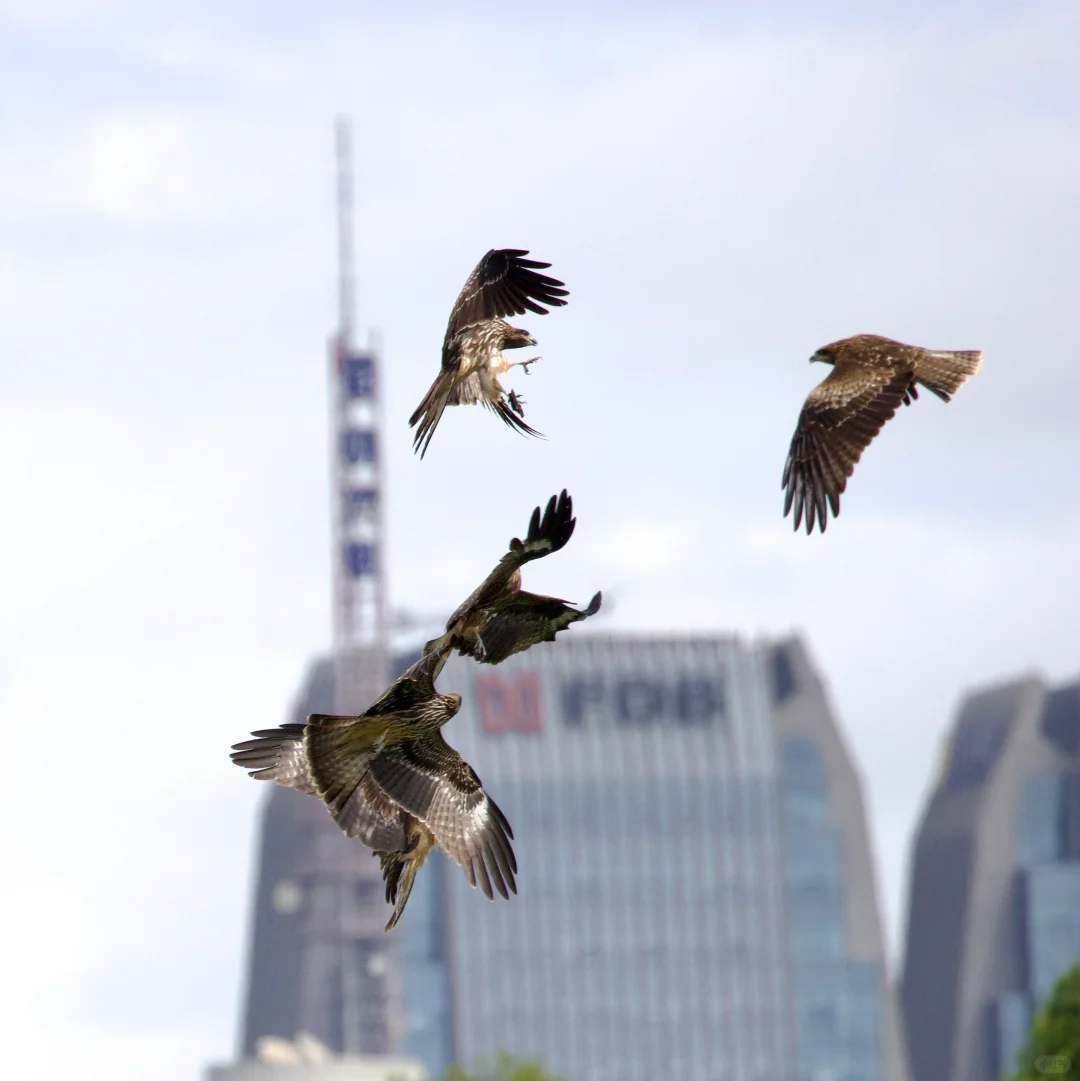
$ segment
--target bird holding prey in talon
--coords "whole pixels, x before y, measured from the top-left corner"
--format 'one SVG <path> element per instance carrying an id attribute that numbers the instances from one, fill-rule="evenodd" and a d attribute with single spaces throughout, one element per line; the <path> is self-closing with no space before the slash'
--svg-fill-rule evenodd
<path id="1" fill-rule="evenodd" d="M 509 325 L 504 318 L 527 313 L 548 314 L 547 306 L 565 306 L 568 293 L 561 281 L 536 272 L 552 264 L 524 258 L 530 252 L 516 249 L 489 250 L 471 273 L 453 307 L 444 338 L 440 373 L 409 421 L 410 427 L 418 426 L 413 442 L 423 457 L 446 406 L 481 403 L 493 411 L 509 426 L 524 434 L 541 436 L 524 421 L 523 400 L 512 390 L 508 396 L 497 378 L 514 366 L 527 367 L 539 358 L 509 362 L 503 354 L 504 350 L 536 346 L 536 342 L 526 330 Z"/>
<path id="2" fill-rule="evenodd" d="M 982 352 L 929 350 L 875 335 L 863 334 L 825 345 L 809 359 L 833 365 L 830 374 L 811 391 L 804 403 L 784 467 L 782 485 L 785 491 L 784 516 L 794 511 L 794 528 L 797 532 L 804 517 L 808 535 L 816 523 L 824 533 L 829 509 L 835 518 L 840 510 L 840 497 L 864 450 L 901 405 L 910 405 L 917 397 L 919 384 L 946 402 L 980 368 Z"/>
<path id="3" fill-rule="evenodd" d="M 360 716 L 310 715 L 306 724 L 289 724 L 251 734 L 256 738 L 234 745 L 231 759 L 258 780 L 270 780 L 321 799 L 345 834 L 373 848 L 382 865 L 388 900 L 396 905 L 386 931 L 396 924 L 407 901 L 416 874 L 432 848 L 439 845 L 463 868 L 470 883 L 493 899 L 493 887 L 504 897 L 515 891 L 516 860 L 511 845 L 513 833 L 504 815 L 486 793 L 476 773 L 443 738 L 439 729 L 461 709 L 461 695 L 437 693 L 433 684 L 449 655 L 449 648 L 427 652 Z"/>
<path id="4" fill-rule="evenodd" d="M 551 497 L 542 516 L 539 506 L 534 509 L 524 541 L 517 538 L 510 540 L 509 549 L 486 579 L 451 616 L 441 637 L 425 644 L 425 654 L 450 648 L 484 663 L 495 664 L 540 642 L 554 641 L 557 633 L 573 623 L 587 618 L 600 610 L 602 595 L 598 591 L 584 610 L 577 610 L 561 599 L 529 593 L 521 589 L 521 567 L 526 563 L 558 551 L 569 541 L 577 522 L 572 515 L 572 500 L 564 489 L 558 497 Z"/>

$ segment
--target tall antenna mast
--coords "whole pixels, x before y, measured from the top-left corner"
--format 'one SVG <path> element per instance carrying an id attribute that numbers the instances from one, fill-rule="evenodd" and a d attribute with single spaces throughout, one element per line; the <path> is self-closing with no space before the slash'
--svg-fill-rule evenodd
<path id="1" fill-rule="evenodd" d="M 389 672 L 385 613 L 379 361 L 375 348 L 358 349 L 355 343 L 352 153 L 350 124 L 343 117 L 336 124 L 338 259 L 338 327 L 330 342 L 329 365 L 332 549 L 334 713 L 355 716 L 367 708 L 385 689 Z M 310 1031 L 334 1033 L 333 1043 L 344 1052 L 388 1053 L 400 1047 L 403 1014 L 400 959 L 395 945 L 385 941 L 366 898 L 379 896 L 381 883 L 377 860 L 344 858 L 339 849 L 327 849 L 326 864 L 315 871 L 312 889 L 321 890 L 320 922 L 311 923 L 299 975 L 300 998 L 312 1016 L 300 1018 Z"/>
<path id="2" fill-rule="evenodd" d="M 353 206 L 352 143 L 350 122 L 342 116 L 336 123 L 337 199 L 338 233 L 338 262 L 339 340 L 347 347 L 351 347 L 354 330 L 355 310 L 355 280 L 353 226 L 352 216 Z"/>
<path id="3" fill-rule="evenodd" d="M 353 180 L 350 123 L 341 117 L 336 124 L 338 247 L 338 329 L 331 343 L 330 388 L 332 425 L 331 484 L 333 531 L 332 575 L 334 595 L 333 645 L 336 664 L 336 709 L 338 713 L 362 712 L 383 690 L 387 672 L 383 535 L 379 365 L 376 350 L 370 345 L 362 350 L 355 346 L 355 281 L 353 227 Z"/>

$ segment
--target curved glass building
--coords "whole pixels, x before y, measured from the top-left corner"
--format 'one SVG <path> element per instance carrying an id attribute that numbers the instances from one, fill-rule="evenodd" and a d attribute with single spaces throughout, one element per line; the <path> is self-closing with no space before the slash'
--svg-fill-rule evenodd
<path id="1" fill-rule="evenodd" d="M 1035 1011 L 1062 974 L 1080 960 L 1080 681 L 1052 689 L 1033 676 L 975 692 L 965 698 L 949 736 L 943 765 L 927 804 L 914 845 L 902 994 L 914 1081 L 992 1081 L 1013 1076 Z"/>

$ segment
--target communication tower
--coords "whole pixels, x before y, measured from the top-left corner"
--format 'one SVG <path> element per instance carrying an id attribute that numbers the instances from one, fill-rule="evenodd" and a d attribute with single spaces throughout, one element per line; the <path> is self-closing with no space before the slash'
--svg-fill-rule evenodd
<path id="1" fill-rule="evenodd" d="M 264 810 L 243 1041 L 244 1056 L 253 1057 L 264 1037 L 292 1040 L 309 1033 L 336 1054 L 390 1055 L 400 1048 L 403 1029 L 401 962 L 397 937 L 383 933 L 387 913 L 379 864 L 368 848 L 344 836 L 319 801 L 274 785 Z M 351 143 L 348 122 L 339 120 L 336 132 L 338 213 L 339 325 L 329 344 L 329 366 L 333 621 L 332 656 L 315 661 L 290 718 L 302 722 L 312 712 L 356 715 L 368 707 L 386 687 L 389 669 L 385 614 L 379 364 L 374 341 L 361 350 L 354 343 Z"/>
<path id="2" fill-rule="evenodd" d="M 351 135 L 347 120 L 337 121 L 338 252 L 339 327 L 330 344 L 331 449 L 332 577 L 334 604 L 333 650 L 335 663 L 335 708 L 338 713 L 360 712 L 381 692 L 388 669 L 384 572 L 379 366 L 376 343 L 370 335 L 368 346 L 362 350 L 354 346 L 354 310 L 355 278 L 353 253 Z"/>

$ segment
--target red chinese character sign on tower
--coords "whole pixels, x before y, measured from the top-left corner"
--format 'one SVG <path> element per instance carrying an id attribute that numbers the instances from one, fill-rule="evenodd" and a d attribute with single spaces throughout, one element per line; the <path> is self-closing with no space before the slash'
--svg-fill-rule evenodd
<path id="1" fill-rule="evenodd" d="M 540 675 L 534 671 L 507 677 L 495 672 L 476 677 L 475 690 L 481 730 L 485 735 L 501 735 L 513 732 L 532 735 L 542 734 L 544 729 L 543 691 Z"/>

